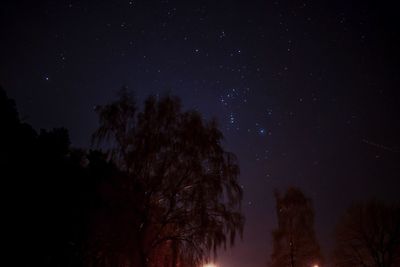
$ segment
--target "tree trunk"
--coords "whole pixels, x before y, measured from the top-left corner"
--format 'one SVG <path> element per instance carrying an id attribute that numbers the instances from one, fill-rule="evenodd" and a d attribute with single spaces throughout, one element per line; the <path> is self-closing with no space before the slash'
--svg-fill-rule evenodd
<path id="1" fill-rule="evenodd" d="M 294 267 L 294 258 L 293 245 L 291 241 L 290 244 L 290 255 L 291 267 Z"/>
<path id="2" fill-rule="evenodd" d="M 172 267 L 177 267 L 178 261 L 178 250 L 177 245 L 175 241 L 173 241 L 172 244 Z"/>
<path id="3" fill-rule="evenodd" d="M 147 254 L 145 252 L 141 251 L 140 254 L 140 261 L 141 267 L 148 267 L 148 263 Z"/>

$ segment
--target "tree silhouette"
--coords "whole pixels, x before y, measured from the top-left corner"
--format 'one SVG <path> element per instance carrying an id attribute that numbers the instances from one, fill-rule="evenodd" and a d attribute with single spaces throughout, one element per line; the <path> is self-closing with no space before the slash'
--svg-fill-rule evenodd
<path id="1" fill-rule="evenodd" d="M 122 173 L 119 178 L 122 192 L 118 194 L 124 197 L 123 202 L 128 203 L 122 213 L 130 214 L 131 223 L 122 228 L 127 234 L 135 237 L 138 241 L 137 247 L 141 266 L 177 266 L 178 263 L 195 265 L 206 259 L 221 246 L 226 247 L 227 243 L 233 244 L 238 233 L 242 233 L 244 219 L 239 210 L 242 195 L 242 191 L 237 181 L 239 169 L 235 156 L 225 151 L 221 146 L 222 134 L 218 129 L 215 121 L 204 121 L 199 113 L 192 111 L 182 112 L 179 99 L 168 96 L 162 98 L 150 97 L 146 100 L 143 111 L 138 112 L 132 96 L 125 90 L 121 90 L 118 101 L 96 108 L 99 115 L 100 126 L 93 136 L 93 141 L 98 144 L 106 143 L 109 157 L 118 166 Z M 132 257 L 132 253 L 124 256 Z"/>
<path id="2" fill-rule="evenodd" d="M 376 200 L 371 200 L 367 202 L 354 204 L 344 214 L 338 224 L 336 230 L 336 241 L 334 253 L 334 260 L 335 266 L 346 267 L 350 266 L 359 267 L 389 267 L 400 266 L 400 207 L 399 203 L 390 205 Z"/>
<path id="3" fill-rule="evenodd" d="M 88 155 L 88 167 L 89 177 L 95 181 L 91 182 L 95 184 L 93 196 L 93 201 L 94 205 L 91 210 L 87 233 L 87 240 L 84 250 L 85 255 L 84 260 L 84 266 L 137 266 L 140 264 L 134 260 L 138 259 L 137 251 L 138 251 L 135 233 L 133 230 L 138 225 L 135 211 L 134 200 L 126 189 L 125 176 L 113 163 L 107 160 L 107 155 L 97 151 L 91 151 Z M 125 255 L 133 255 L 129 258 Z"/>
<path id="4" fill-rule="evenodd" d="M 286 266 L 295 267 L 306 267 L 313 266 L 320 263 L 322 259 L 319 246 L 316 240 L 314 230 L 314 213 L 311 200 L 305 196 L 301 190 L 296 188 L 290 187 L 283 196 L 278 192 L 275 193 L 276 205 L 276 209 L 278 220 L 278 228 L 273 231 L 273 251 L 271 255 L 270 264 L 271 267 L 282 267 Z"/>
<path id="5" fill-rule="evenodd" d="M 94 184 L 91 183 L 82 161 L 86 157 L 83 151 L 71 149 L 67 130 L 62 128 L 50 130 L 42 130 L 38 133 L 29 125 L 20 120 L 14 101 L 8 98 L 4 90 L 0 89 L 0 116 L 3 128 L 0 132 L 0 154 L 2 165 L 2 178 L 4 191 L 3 195 L 6 205 L 4 220 L 6 232 L 3 240 L 6 244 L 11 253 L 7 253 L 13 265 L 24 266 L 82 266 L 83 249 L 86 238 L 86 228 L 92 197 L 90 193 Z"/>

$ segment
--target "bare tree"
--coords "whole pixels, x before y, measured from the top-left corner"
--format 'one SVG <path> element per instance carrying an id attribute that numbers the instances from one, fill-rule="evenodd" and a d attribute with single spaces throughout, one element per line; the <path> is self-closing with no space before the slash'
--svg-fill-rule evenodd
<path id="1" fill-rule="evenodd" d="M 283 267 L 287 266 L 294 267 L 309 267 L 321 263 L 322 259 L 320 248 L 315 237 L 314 226 L 314 213 L 311 200 L 304 195 L 300 189 L 294 188 L 289 188 L 283 196 L 278 192 L 275 193 L 276 203 L 276 209 L 278 220 L 278 228 L 273 231 L 273 251 L 271 255 L 270 264 L 271 267 Z"/>
<path id="2" fill-rule="evenodd" d="M 100 126 L 94 135 L 94 141 L 100 143 L 108 140 L 109 155 L 126 175 L 126 188 L 136 193 L 136 210 L 131 210 L 139 216 L 139 224 L 137 228 L 141 262 L 141 266 L 151 266 L 162 260 L 166 250 L 174 265 L 183 262 L 195 265 L 207 258 L 221 246 L 229 243 L 233 244 L 237 235 L 242 233 L 244 219 L 239 210 L 243 192 L 237 181 L 239 169 L 235 156 L 222 148 L 221 141 L 223 137 L 214 121 L 204 121 L 199 113 L 192 111 L 182 112 L 179 99 L 168 96 L 158 99 L 150 96 L 146 101 L 143 112 L 137 112 L 133 97 L 124 89 L 116 102 L 96 108 L 100 119 Z"/>
<path id="3" fill-rule="evenodd" d="M 350 207 L 342 217 L 336 228 L 336 243 L 334 253 L 334 258 L 335 266 L 345 267 L 349 266 L 356 267 L 389 267 L 400 266 L 400 207 L 399 203 L 390 205 L 374 200 L 367 201 L 369 202 L 355 204 Z"/>

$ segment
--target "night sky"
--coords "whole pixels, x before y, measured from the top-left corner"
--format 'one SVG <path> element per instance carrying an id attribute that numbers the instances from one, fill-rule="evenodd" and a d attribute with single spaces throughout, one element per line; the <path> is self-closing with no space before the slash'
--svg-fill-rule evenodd
<path id="1" fill-rule="evenodd" d="M 373 196 L 386 200 L 399 199 L 400 139 L 400 36 L 397 7 L 382 1 L 288 1 L 225 1 L 160 1 L 72 1 L 54 0 L 50 1 L 2 1 L 0 15 L 0 83 L 17 104 L 21 117 L 37 129 L 63 126 L 69 129 L 73 146 L 89 148 L 91 134 L 98 125 L 93 106 L 107 103 L 114 99 L 116 91 L 125 85 L 135 93 L 140 104 L 148 95 L 171 93 L 181 97 L 185 109 L 197 109 L 207 118 L 216 117 L 225 136 L 225 147 L 238 156 L 241 169 L 240 181 L 244 189 L 243 210 L 247 219 L 244 238 L 233 250 L 221 254 L 217 262 L 222 267 L 265 266 L 271 249 L 271 231 L 276 225 L 273 191 L 291 185 L 300 187 L 313 201 L 316 214 L 316 231 L 327 260 L 333 244 L 334 226 L 340 215 L 353 201 L 366 199 Z"/>

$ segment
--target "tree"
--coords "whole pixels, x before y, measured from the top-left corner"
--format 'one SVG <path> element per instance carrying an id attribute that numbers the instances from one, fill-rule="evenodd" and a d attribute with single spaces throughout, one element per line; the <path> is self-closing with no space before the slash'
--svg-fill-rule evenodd
<path id="1" fill-rule="evenodd" d="M 334 260 L 335 266 L 345 267 L 349 266 L 356 267 L 389 267 L 400 266 L 400 207 L 399 203 L 393 204 L 388 204 L 375 200 L 371 200 L 367 202 L 353 204 L 343 215 L 336 228 L 336 241 L 334 253 Z"/>
<path id="2" fill-rule="evenodd" d="M 96 144 L 107 143 L 109 158 L 116 164 L 123 173 L 121 181 L 126 203 L 132 203 L 127 206 L 134 219 L 130 230 L 138 241 L 137 245 L 141 266 L 154 266 L 162 261 L 164 266 L 174 266 L 185 263 L 195 265 L 206 259 L 221 246 L 225 247 L 228 242 L 233 245 L 237 235 L 242 233 L 244 219 L 239 209 L 242 196 L 242 190 L 238 183 L 239 167 L 234 155 L 224 150 L 221 143 L 223 137 L 217 126 L 215 121 L 204 121 L 199 113 L 192 111 L 182 112 L 179 98 L 168 96 L 159 99 L 150 96 L 145 102 L 144 111 L 138 112 L 132 96 L 125 89 L 120 92 L 118 101 L 97 108 L 100 122 L 100 126 L 94 134 L 93 139 Z"/>
<path id="3" fill-rule="evenodd" d="M 62 128 L 50 130 L 42 130 L 38 133 L 28 124 L 21 121 L 14 101 L 8 98 L 6 92 L 0 87 L 0 115 L 2 126 L 0 133 L 0 157 L 2 164 L 1 174 L 4 191 L 2 195 L 6 204 L 3 218 L 4 232 L 3 241 L 7 246 L 9 252 L 6 253 L 13 265 L 24 266 L 82 266 L 83 247 L 86 239 L 86 228 L 90 206 L 92 185 L 82 162 L 86 152 L 71 149 L 67 130 Z"/>
<path id="4" fill-rule="evenodd" d="M 314 226 L 314 213 L 311 200 L 304 195 L 300 189 L 290 187 L 283 196 L 278 192 L 275 193 L 276 205 L 276 209 L 278 220 L 278 228 L 273 231 L 273 251 L 271 255 L 270 264 L 271 267 L 282 267 L 286 266 L 295 267 L 307 267 L 316 265 L 321 263 L 322 259 L 320 248 L 315 237 Z"/>

